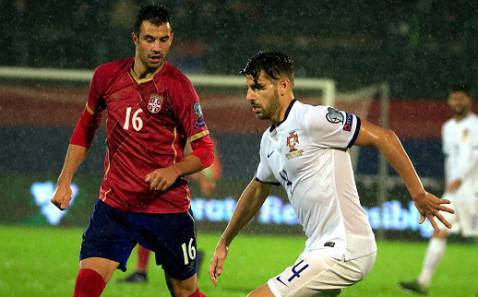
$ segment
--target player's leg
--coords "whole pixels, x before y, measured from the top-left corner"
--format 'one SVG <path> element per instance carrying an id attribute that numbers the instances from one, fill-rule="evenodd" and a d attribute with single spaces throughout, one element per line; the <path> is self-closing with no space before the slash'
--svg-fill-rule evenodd
<path id="1" fill-rule="evenodd" d="M 104 288 L 111 277 L 115 269 L 119 267 L 124 271 L 126 270 L 126 262 L 133 248 L 136 243 L 128 237 L 132 236 L 130 230 L 125 224 L 122 218 L 126 218 L 127 214 L 111 207 L 98 200 L 94 211 L 87 229 L 84 233 L 80 253 L 80 268 L 75 285 L 74 297 L 96 297 L 100 296 Z"/>
<path id="2" fill-rule="evenodd" d="M 460 226 L 458 223 L 458 214 L 459 212 L 455 205 L 454 200 L 444 196 L 444 198 L 452 200 L 452 203 L 449 207 L 453 208 L 457 212 L 453 215 L 446 212 L 442 212 L 443 216 L 453 225 L 452 230 L 448 230 L 441 222 L 437 222 L 440 227 L 440 231 L 435 231 L 428 244 L 423 264 L 422 269 L 417 279 L 410 281 L 399 282 L 400 288 L 423 295 L 426 295 L 431 284 L 433 275 L 437 268 L 445 252 L 447 243 L 447 238 L 450 232 L 460 232 Z"/>
<path id="3" fill-rule="evenodd" d="M 425 258 L 423 265 L 422 270 L 417 280 L 418 283 L 426 287 L 429 287 L 431 283 L 432 277 L 445 252 L 446 248 L 448 233 L 443 231 L 435 232 L 435 233 L 431 239 L 430 239 Z"/>
<path id="4" fill-rule="evenodd" d="M 445 251 L 448 233 L 442 231 L 440 232 L 435 232 L 429 242 L 425 256 L 422 268 L 418 278 L 414 280 L 401 282 L 399 284 L 402 289 L 406 290 L 422 295 L 427 295 L 429 287 L 430 287 L 433 275 Z"/>
<path id="5" fill-rule="evenodd" d="M 183 280 L 168 276 L 166 272 L 166 282 L 170 291 L 171 296 L 178 297 L 207 297 L 198 289 L 197 275 L 193 275 L 192 277 Z"/>
<path id="6" fill-rule="evenodd" d="M 115 269 L 118 267 L 119 263 L 108 259 L 96 257 L 90 257 L 92 258 L 87 258 L 80 261 L 80 267 L 75 284 L 74 293 L 74 297 L 95 297 L 100 296 Z"/>
<path id="7" fill-rule="evenodd" d="M 138 257 L 138 263 L 137 261 L 136 271 L 139 272 L 146 274 L 147 268 L 147 266 L 149 262 L 150 254 L 150 250 L 147 249 L 140 245 L 138 245 L 138 249 L 137 253 Z"/>

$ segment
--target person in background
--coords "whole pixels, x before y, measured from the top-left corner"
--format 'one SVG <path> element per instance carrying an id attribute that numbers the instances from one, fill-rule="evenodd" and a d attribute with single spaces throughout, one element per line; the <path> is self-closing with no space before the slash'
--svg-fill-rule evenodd
<path id="1" fill-rule="evenodd" d="M 427 295 L 435 271 L 445 252 L 448 237 L 450 233 L 459 233 L 466 237 L 478 237 L 478 116 L 471 111 L 472 101 L 468 87 L 463 85 L 456 85 L 451 88 L 448 98 L 448 104 L 453 112 L 453 117 L 444 123 L 442 127 L 442 150 L 445 156 L 445 192 L 443 197 L 451 201 L 451 207 L 457 212 L 454 216 L 443 213 L 448 221 L 454 225 L 450 231 L 441 224 L 440 229 L 435 231 L 429 242 L 425 256 L 422 269 L 417 279 L 410 281 L 399 282 L 402 289 L 422 295 Z"/>

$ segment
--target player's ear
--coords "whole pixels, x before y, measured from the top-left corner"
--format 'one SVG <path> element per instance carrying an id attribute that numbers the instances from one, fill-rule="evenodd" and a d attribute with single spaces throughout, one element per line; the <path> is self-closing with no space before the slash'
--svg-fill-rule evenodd
<path id="1" fill-rule="evenodd" d="M 139 40 L 139 36 L 136 34 L 137 33 L 133 31 L 131 34 L 132 40 L 135 45 L 138 45 Z"/>
<path id="2" fill-rule="evenodd" d="M 287 91 L 289 91 L 292 85 L 290 79 L 288 77 L 284 76 L 279 80 L 279 84 L 280 94 L 283 95 L 287 93 Z"/>

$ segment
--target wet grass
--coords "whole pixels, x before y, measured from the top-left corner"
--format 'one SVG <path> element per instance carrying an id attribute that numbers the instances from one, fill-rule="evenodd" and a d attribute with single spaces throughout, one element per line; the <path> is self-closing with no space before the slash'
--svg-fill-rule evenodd
<path id="1" fill-rule="evenodd" d="M 2 241 L 0 248 L 0 296 L 20 297 L 41 296 L 71 296 L 78 267 L 78 258 L 82 229 L 77 229 L 0 226 L 0 237 Z M 208 263 L 219 234 L 203 233 L 199 235 L 199 244 L 206 254 L 200 277 L 200 288 L 210 297 L 243 296 L 269 279 L 293 263 L 304 247 L 304 237 L 296 235 L 286 236 L 241 235 L 233 242 L 224 272 L 220 279 L 218 287 L 214 288 L 208 278 Z M 397 297 L 414 295 L 400 290 L 396 283 L 401 280 L 409 280 L 416 277 L 421 267 L 426 246 L 426 242 L 402 242 L 386 241 L 379 243 L 379 252 L 376 264 L 369 276 L 362 282 L 344 291 L 341 296 L 370 296 Z M 478 285 L 475 281 L 478 274 L 475 269 L 478 265 L 477 246 L 473 244 L 456 244 L 449 244 L 444 258 L 437 271 L 429 296 L 476 296 Z M 152 260 L 149 269 L 149 283 L 137 285 L 116 283 L 119 278 L 123 278 L 126 274 L 117 271 L 102 296 L 169 296 L 164 282 L 162 270 L 154 265 Z M 136 257 L 132 256 L 128 265 L 128 272 L 133 271 Z"/>

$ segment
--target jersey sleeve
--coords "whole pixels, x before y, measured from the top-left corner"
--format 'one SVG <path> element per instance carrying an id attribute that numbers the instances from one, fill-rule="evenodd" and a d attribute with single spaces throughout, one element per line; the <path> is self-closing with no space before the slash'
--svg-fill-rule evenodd
<path id="1" fill-rule="evenodd" d="M 255 179 L 260 182 L 269 184 L 280 185 L 280 183 L 276 180 L 270 167 L 267 162 L 267 158 L 264 145 L 264 137 L 267 137 L 265 136 L 264 135 L 261 141 L 260 152 L 259 151 L 260 156 L 260 160 L 259 164 L 257 168 Z"/>
<path id="2" fill-rule="evenodd" d="M 174 93 L 172 94 L 175 113 L 181 127 L 185 133 L 187 138 L 192 142 L 209 134 L 208 128 L 206 124 L 200 103 L 199 97 L 192 84 L 189 80 L 185 80 L 180 83 L 179 87 L 173 89 Z"/>
<path id="3" fill-rule="evenodd" d="M 84 147 L 89 148 L 94 138 L 95 134 L 101 123 L 101 115 L 106 106 L 104 102 L 103 94 L 105 87 L 105 81 L 103 78 L 106 76 L 101 74 L 101 68 L 98 68 L 95 72 L 91 81 L 90 84 L 89 92 L 86 106 L 72 133 L 70 140 L 70 144 L 83 146 Z"/>
<path id="4" fill-rule="evenodd" d="M 105 91 L 106 87 L 106 77 L 105 72 L 100 65 L 95 71 L 90 83 L 89 91 L 88 95 L 87 106 L 91 109 L 96 112 L 101 111 L 105 109 L 105 103 L 103 95 Z"/>
<path id="5" fill-rule="evenodd" d="M 322 106 L 315 106 L 306 112 L 304 116 L 304 128 L 313 142 L 322 147 L 345 149 L 350 148 L 354 143 L 360 130 L 360 118 L 351 113 L 340 111 L 332 107 Z"/>

